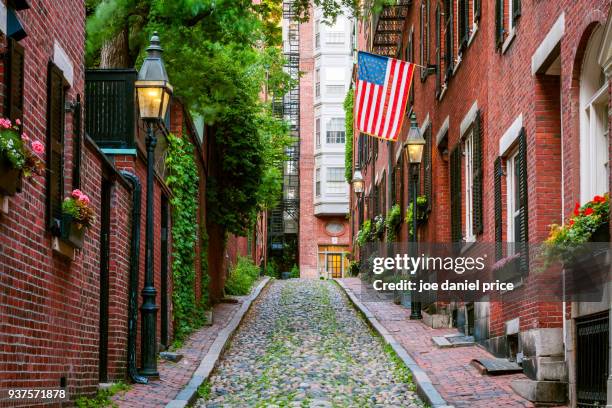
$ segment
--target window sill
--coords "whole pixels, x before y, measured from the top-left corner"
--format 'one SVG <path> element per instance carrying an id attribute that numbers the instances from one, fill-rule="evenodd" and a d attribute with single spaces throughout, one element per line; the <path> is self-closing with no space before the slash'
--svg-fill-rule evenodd
<path id="1" fill-rule="evenodd" d="M 463 254 L 469 251 L 476 243 L 477 242 L 475 237 L 471 237 L 473 238 L 466 238 L 466 240 L 464 242 L 460 251 L 461 254 Z"/>
<path id="2" fill-rule="evenodd" d="M 64 258 L 71 261 L 75 259 L 75 253 L 76 251 L 74 247 L 68 244 L 58 237 L 52 237 L 52 249 L 54 253 L 59 255 Z"/>
<path id="3" fill-rule="evenodd" d="M 440 94 L 438 98 L 438 101 L 442 101 L 443 98 L 446 93 L 447 89 L 448 89 L 447 82 L 446 82 L 442 84 L 442 88 Z"/>
<path id="4" fill-rule="evenodd" d="M 473 41 L 478 31 L 479 27 L 477 23 L 474 23 L 473 25 L 471 34 L 468 40 L 467 47 L 469 47 Z"/>
<path id="5" fill-rule="evenodd" d="M 504 55 L 512 43 L 516 35 L 516 29 L 517 28 L 513 27 L 508 36 L 505 40 L 502 46 L 502 51 L 500 52 Z"/>
<path id="6" fill-rule="evenodd" d="M 457 58 L 455 61 L 454 67 L 453 69 L 452 76 L 456 76 L 455 75 L 457 71 L 460 66 L 463 59 L 462 56 L 462 54 L 458 54 Z"/>

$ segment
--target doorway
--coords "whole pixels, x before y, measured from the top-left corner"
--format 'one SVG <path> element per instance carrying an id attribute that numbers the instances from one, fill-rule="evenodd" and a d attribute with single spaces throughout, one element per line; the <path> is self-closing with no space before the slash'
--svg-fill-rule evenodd
<path id="1" fill-rule="evenodd" d="M 346 256 L 347 250 L 346 252 L 347 247 L 343 246 L 319 246 L 318 257 L 318 267 L 319 275 L 329 278 L 343 278 L 345 272 L 348 268 L 348 259 Z"/>
<path id="2" fill-rule="evenodd" d="M 99 337 L 100 341 L 99 346 L 99 380 L 102 384 L 108 381 L 108 345 L 109 323 L 109 268 L 110 246 L 110 220 L 111 198 L 111 190 L 112 184 L 104 178 L 102 182 L 101 201 L 101 213 L 100 218 L 101 222 L 100 245 L 100 296 Z"/>

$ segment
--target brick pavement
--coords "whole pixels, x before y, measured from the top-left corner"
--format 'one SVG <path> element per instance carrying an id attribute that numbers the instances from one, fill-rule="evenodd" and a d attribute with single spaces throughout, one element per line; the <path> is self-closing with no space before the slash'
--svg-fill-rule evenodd
<path id="1" fill-rule="evenodd" d="M 177 363 L 159 359 L 158 368 L 160 376 L 160 381 L 151 381 L 148 385 L 138 384 L 133 384 L 131 389 L 126 393 L 115 395 L 112 400 L 120 407 L 131 408 L 150 408 L 163 407 L 176 396 L 191 379 L 192 375 L 209 349 L 220 331 L 226 327 L 242 304 L 242 296 L 237 304 L 222 303 L 215 305 L 213 311 L 213 325 L 204 327 L 191 335 L 177 352 L 183 355 L 182 359 Z"/>
<path id="2" fill-rule="evenodd" d="M 494 356 L 480 346 L 440 349 L 433 345 L 431 338 L 457 332 L 456 329 L 433 329 L 420 322 L 409 319 L 410 309 L 395 304 L 389 299 L 371 289 L 366 291 L 369 286 L 363 285 L 359 278 L 346 278 L 341 280 L 373 314 L 376 318 L 406 350 L 421 368 L 426 371 L 437 390 L 446 401 L 458 408 L 463 407 L 477 408 L 534 407 L 532 403 L 517 395 L 510 387 L 511 380 L 528 378 L 522 374 L 495 376 L 482 376 L 470 363 L 473 358 L 490 358 Z"/>

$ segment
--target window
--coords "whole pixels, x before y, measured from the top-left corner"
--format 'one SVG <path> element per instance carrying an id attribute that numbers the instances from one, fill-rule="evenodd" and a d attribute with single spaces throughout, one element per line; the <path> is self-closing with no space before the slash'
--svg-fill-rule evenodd
<path id="1" fill-rule="evenodd" d="M 326 139 L 326 144 L 345 144 L 345 122 L 343 118 L 332 118 L 327 122 Z"/>
<path id="2" fill-rule="evenodd" d="M 436 94 L 436 98 L 439 98 L 441 94 L 441 76 L 442 72 L 441 65 L 441 14 L 439 5 L 436 6 L 435 20 L 436 50 L 436 80 L 435 84 Z"/>
<path id="3" fill-rule="evenodd" d="M 514 28 L 516 24 L 518 18 L 521 14 L 521 4 L 520 0 L 507 0 L 509 9 L 508 14 L 508 31 L 511 32 Z"/>
<path id="4" fill-rule="evenodd" d="M 411 62 L 415 62 L 414 55 L 414 28 L 411 28 L 410 34 L 409 35 L 409 39 L 407 51 L 408 56 L 407 61 Z M 414 86 L 411 86 L 409 96 L 409 100 L 407 104 L 406 109 L 409 110 L 414 104 Z"/>
<path id="5" fill-rule="evenodd" d="M 462 238 L 461 221 L 462 210 L 461 205 L 461 187 L 462 183 L 461 178 L 461 150 L 460 146 L 456 146 L 450 155 L 450 179 L 451 201 L 451 236 L 452 242 L 460 242 Z"/>
<path id="6" fill-rule="evenodd" d="M 344 177 L 344 168 L 342 167 L 327 168 L 327 175 L 326 192 L 333 194 L 342 194 L 346 193 L 347 187 Z"/>
<path id="7" fill-rule="evenodd" d="M 47 198 L 47 218 L 50 227 L 55 227 L 56 221 L 61 218 L 61 209 L 64 192 L 64 176 L 63 172 L 64 162 L 64 117 L 65 113 L 64 104 L 64 78 L 61 70 L 50 61 L 48 69 L 48 78 L 47 123 L 47 147 L 48 157 L 46 162 L 47 170 L 46 190 Z"/>
<path id="8" fill-rule="evenodd" d="M 329 95 L 337 95 L 344 96 L 345 94 L 345 89 L 344 85 L 327 85 L 326 88 L 326 93 Z"/>
<path id="9" fill-rule="evenodd" d="M 457 4 L 458 10 L 458 36 L 459 50 L 462 51 L 467 45 L 469 38 L 469 0 L 458 0 Z"/>
<path id="10" fill-rule="evenodd" d="M 426 141 L 423 154 L 423 182 L 424 194 L 427 199 L 427 206 L 430 210 L 432 206 L 432 197 L 433 199 L 432 188 L 433 169 L 432 162 L 432 138 L 431 125 L 429 125 L 424 133 L 424 137 Z"/>
<path id="11" fill-rule="evenodd" d="M 427 67 L 429 64 L 429 49 L 430 27 L 429 19 L 430 17 L 430 0 L 422 0 L 420 10 L 420 62 L 422 66 Z M 421 80 L 425 80 L 427 77 L 427 69 L 421 68 Z"/>
<path id="12" fill-rule="evenodd" d="M 597 61 L 599 49 L 598 45 L 602 42 L 603 28 L 598 28 L 592 35 L 586 50 L 580 78 L 580 199 L 582 203 L 591 200 L 594 195 L 601 195 L 608 191 L 609 169 L 608 165 L 609 157 L 609 123 L 608 108 L 609 102 L 608 85 L 601 67 Z"/>
<path id="13" fill-rule="evenodd" d="M 327 44 L 344 44 L 345 35 L 344 32 L 328 32 L 325 39 Z"/>
<path id="14" fill-rule="evenodd" d="M 518 152 L 516 152 L 507 159 L 506 166 L 507 210 L 507 242 L 520 242 L 521 240 L 518 234 L 520 230 L 520 204 L 518 185 L 518 175 L 519 166 L 517 165 L 518 157 Z M 508 255 L 514 255 L 514 246 L 510 245 L 508 248 Z"/>
<path id="15" fill-rule="evenodd" d="M 316 148 L 320 148 L 321 144 L 321 122 L 320 118 L 316 118 L 315 121 L 315 132 Z"/>
<path id="16" fill-rule="evenodd" d="M 314 28 L 315 42 L 315 49 L 321 48 L 320 47 L 320 21 L 316 19 Z"/>
<path id="17" fill-rule="evenodd" d="M 445 0 L 445 9 L 444 13 L 445 21 L 445 56 L 444 63 L 446 71 L 446 81 L 448 81 L 453 71 L 453 61 L 454 57 L 453 52 L 453 8 L 453 0 Z"/>
<path id="18" fill-rule="evenodd" d="M 315 97 L 320 97 L 320 68 L 316 68 L 315 71 Z"/>
<path id="19" fill-rule="evenodd" d="M 5 65 L 6 73 L 6 95 L 8 95 L 5 102 L 6 106 L 6 115 L 13 123 L 17 119 L 23 120 L 23 99 L 24 77 L 25 55 L 24 49 L 17 41 L 12 38 L 8 38 L 7 60 Z"/>
<path id="20" fill-rule="evenodd" d="M 380 205 L 381 212 L 384 218 L 386 215 L 386 200 L 387 190 L 386 177 L 386 173 L 383 173 L 382 180 L 381 179 L 379 194 L 381 202 Z"/>
<path id="21" fill-rule="evenodd" d="M 316 197 L 319 197 L 321 194 L 321 185 L 320 168 L 317 168 L 315 172 L 315 193 Z"/>
<path id="22" fill-rule="evenodd" d="M 475 240 L 473 225 L 473 194 L 474 180 L 473 157 L 473 132 L 470 130 L 464 142 L 464 163 L 465 185 L 465 233 L 466 241 L 470 242 Z"/>
<path id="23" fill-rule="evenodd" d="M 501 50 L 504 45 L 504 42 L 508 37 L 513 35 L 517 21 L 521 14 L 521 0 L 496 0 L 495 7 L 496 47 Z"/>

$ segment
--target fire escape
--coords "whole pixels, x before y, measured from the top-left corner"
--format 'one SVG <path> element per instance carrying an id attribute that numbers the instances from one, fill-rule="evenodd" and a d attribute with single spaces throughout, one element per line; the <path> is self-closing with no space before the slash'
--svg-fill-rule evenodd
<path id="1" fill-rule="evenodd" d="M 286 24 L 287 32 L 283 45 L 284 54 L 286 59 L 285 72 L 289 74 L 296 84 L 293 88 L 282 97 L 276 96 L 273 101 L 274 114 L 284 118 L 289 124 L 294 143 L 286 149 L 286 159 L 283 166 L 283 188 L 281 202 L 269 213 L 268 244 L 268 251 L 271 256 L 278 256 L 284 259 L 293 258 L 297 263 L 297 246 L 299 219 L 299 124 L 300 108 L 299 67 L 299 27 L 293 7 L 293 0 L 284 0 L 283 5 L 283 18 Z M 288 268 L 292 265 L 284 265 Z"/>
<path id="2" fill-rule="evenodd" d="M 372 16 L 374 30 L 372 44 L 372 52 L 376 54 L 396 58 L 398 53 L 401 41 L 403 24 L 408 13 L 408 7 L 412 2 L 412 0 L 398 0 L 392 5 L 388 5 L 384 6 L 381 12 Z"/>

